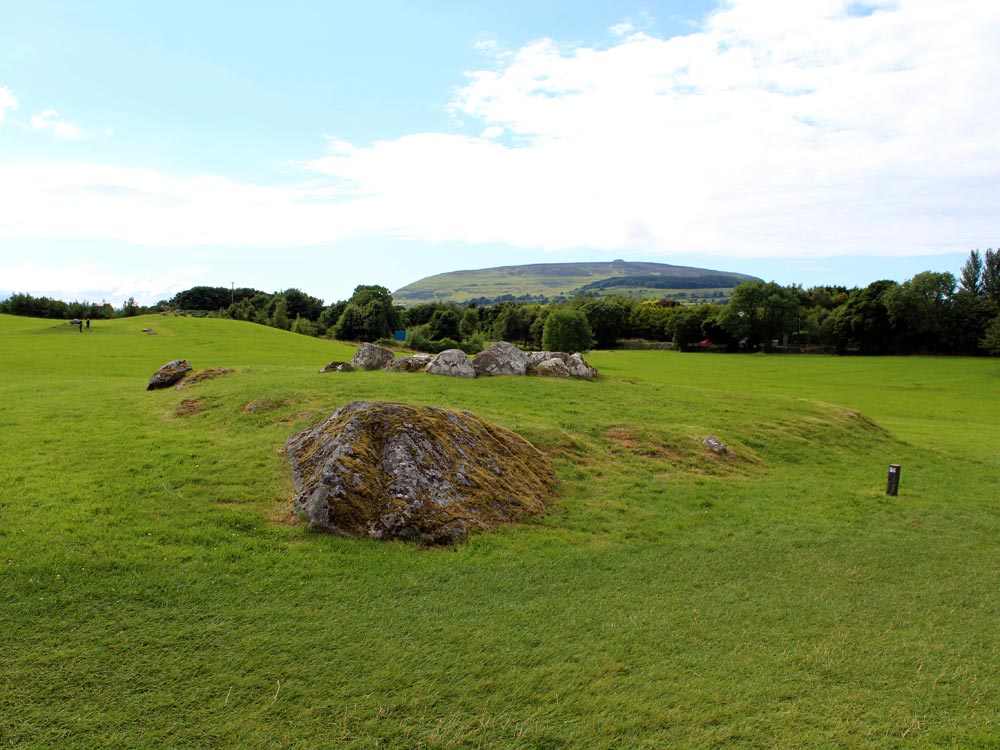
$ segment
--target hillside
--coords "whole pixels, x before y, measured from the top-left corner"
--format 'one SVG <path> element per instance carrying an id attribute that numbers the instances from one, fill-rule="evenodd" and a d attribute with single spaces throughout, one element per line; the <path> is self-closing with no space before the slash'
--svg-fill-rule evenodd
<path id="1" fill-rule="evenodd" d="M 526 301 L 551 302 L 582 293 L 602 295 L 619 294 L 642 298 L 672 297 L 689 298 L 726 298 L 736 285 L 756 278 L 748 275 L 699 268 L 657 263 L 616 260 L 605 262 L 534 264 L 452 272 L 426 277 L 394 292 L 393 297 L 396 304 L 411 305 L 435 301 L 488 304 L 510 298 Z"/>
<path id="2" fill-rule="evenodd" d="M 994 398 L 1000 362 L 989 358 L 700 355 L 650 351 L 592 351 L 602 377 L 592 382 L 528 377 L 468 379 L 385 372 L 317 373 L 323 363 L 351 358 L 355 347 L 240 321 L 152 315 L 96 322 L 82 332 L 64 322 L 0 315 L 0 548 L 0 747 L 7 749 L 310 748 L 478 748 L 482 750 L 709 748 L 1000 748 L 1000 595 L 1000 399 Z M 559 482 L 545 514 L 445 550 L 320 534 L 292 517 L 293 486 L 285 441 L 354 399 L 463 409 L 521 435 L 549 457 Z M 178 357 L 228 373 L 160 391 L 146 391 L 147 378 L 164 362 Z M 888 463 L 902 465 L 899 497 L 884 496 Z M 710 434 L 734 451 L 716 455 L 701 443 Z"/>

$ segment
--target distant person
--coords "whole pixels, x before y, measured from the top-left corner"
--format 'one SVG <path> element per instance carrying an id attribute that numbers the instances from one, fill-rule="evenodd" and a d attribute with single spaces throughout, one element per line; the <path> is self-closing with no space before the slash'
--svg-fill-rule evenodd
<path id="1" fill-rule="evenodd" d="M 91 325 L 91 319 L 89 318 L 87 318 L 85 324 L 87 329 L 89 330 Z"/>

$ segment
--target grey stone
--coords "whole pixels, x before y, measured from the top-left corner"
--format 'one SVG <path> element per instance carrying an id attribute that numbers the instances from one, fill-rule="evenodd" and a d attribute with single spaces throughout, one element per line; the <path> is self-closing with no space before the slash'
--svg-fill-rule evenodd
<path id="1" fill-rule="evenodd" d="M 384 540 L 405 538 L 435 545 L 460 541 L 470 534 L 542 512 L 554 475 L 547 458 L 517 434 L 465 412 L 396 403 L 354 401 L 343 406 L 323 422 L 288 439 L 287 445 L 295 489 L 293 511 L 310 526 L 340 534 Z"/>
<path id="2" fill-rule="evenodd" d="M 540 376 L 568 378 L 571 376 L 568 368 L 563 360 L 557 357 L 553 357 L 539 362 L 534 368 L 534 373 Z"/>
<path id="3" fill-rule="evenodd" d="M 468 378 L 476 378 L 476 373 L 474 367 L 465 352 L 459 349 L 448 349 L 435 356 L 426 367 L 425 372 L 429 374 Z"/>
<path id="4" fill-rule="evenodd" d="M 702 445 L 717 454 L 724 455 L 735 455 L 731 449 L 713 436 L 708 436 L 702 441 Z"/>
<path id="5" fill-rule="evenodd" d="M 352 372 L 356 369 L 351 364 L 338 361 L 332 361 L 318 371 L 320 374 L 332 372 Z"/>
<path id="6" fill-rule="evenodd" d="M 472 364 L 477 376 L 517 375 L 522 376 L 526 374 L 528 359 L 524 352 L 514 345 L 507 342 L 500 341 L 494 344 L 478 354 L 472 359 Z"/>
<path id="7" fill-rule="evenodd" d="M 539 365 L 547 360 L 556 359 L 560 360 L 565 366 L 569 377 L 586 380 L 592 380 L 597 377 L 598 373 L 597 369 L 590 365 L 580 353 L 570 354 L 563 352 L 537 351 L 526 354 L 528 374 L 537 373 Z M 555 374 L 551 372 L 546 374 Z"/>
<path id="8" fill-rule="evenodd" d="M 189 372 L 193 369 L 187 360 L 173 360 L 161 366 L 151 378 L 147 386 L 147 390 L 152 390 L 166 388 L 177 383 Z"/>
<path id="9" fill-rule="evenodd" d="M 395 356 L 391 350 L 366 342 L 361 345 L 349 364 L 356 369 L 366 371 L 379 370 L 383 369 L 392 362 Z"/>
<path id="10" fill-rule="evenodd" d="M 390 371 L 399 372 L 423 372 L 433 359 L 432 355 L 424 354 L 416 354 L 414 355 L 401 357 L 396 359 L 388 365 L 385 369 Z"/>

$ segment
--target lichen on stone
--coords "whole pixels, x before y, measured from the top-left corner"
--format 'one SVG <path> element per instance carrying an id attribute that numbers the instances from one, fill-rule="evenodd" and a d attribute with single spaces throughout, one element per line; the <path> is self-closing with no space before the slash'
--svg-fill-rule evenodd
<path id="1" fill-rule="evenodd" d="M 346 535 L 383 539 L 403 539 L 438 544 L 460 541 L 470 534 L 543 512 L 554 475 L 547 458 L 522 437 L 466 412 L 396 403 L 354 401 L 342 407 L 327 420 L 290 438 L 287 443 L 295 485 L 294 512 L 311 526 Z"/>

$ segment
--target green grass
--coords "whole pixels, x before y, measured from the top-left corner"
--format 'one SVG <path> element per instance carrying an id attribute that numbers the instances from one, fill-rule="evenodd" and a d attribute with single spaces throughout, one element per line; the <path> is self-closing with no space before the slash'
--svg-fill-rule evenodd
<path id="1" fill-rule="evenodd" d="M 51 321 L 0 317 L 0 747 L 82 748 L 508 748 L 909 747 L 996 748 L 1000 743 L 1000 398 L 1000 361 L 983 359 L 878 359 L 601 351 L 591 357 L 604 376 L 594 384 L 530 378 L 467 381 L 399 373 L 316 374 L 324 363 L 351 357 L 346 346 L 231 321 L 157 317 L 99 322 L 85 334 Z M 560 482 L 548 515 L 448 550 L 350 540 L 311 532 L 290 518 L 291 481 L 282 447 L 288 437 L 357 397 L 465 408 L 522 434 L 551 456 Z M 161 363 L 176 358 L 233 372 L 180 390 L 145 392 L 146 380 Z M 708 433 L 733 447 L 735 457 L 715 458 L 699 446 Z M 886 467 L 902 464 L 901 495 L 884 497 Z"/>

